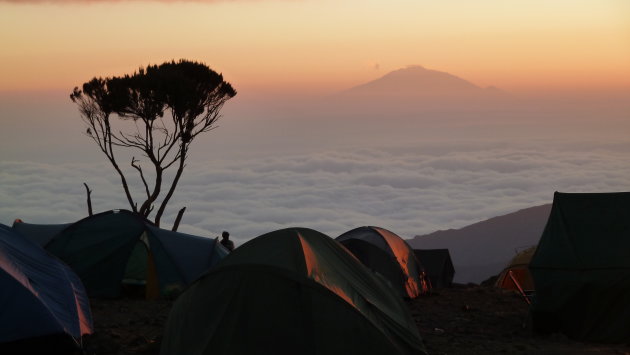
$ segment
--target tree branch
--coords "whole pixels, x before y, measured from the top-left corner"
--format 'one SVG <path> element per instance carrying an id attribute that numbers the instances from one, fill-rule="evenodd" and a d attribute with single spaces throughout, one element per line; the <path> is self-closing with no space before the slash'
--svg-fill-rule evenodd
<path id="1" fill-rule="evenodd" d="M 89 216 L 91 216 L 93 215 L 91 199 L 91 193 L 92 191 L 84 181 L 83 185 L 85 186 L 87 195 L 87 204 Z"/>
<path id="2" fill-rule="evenodd" d="M 184 213 L 186 209 L 186 207 L 182 207 L 184 208 L 180 209 L 177 215 L 176 219 L 172 228 L 172 231 L 177 231 L 179 225 Z"/>
<path id="3" fill-rule="evenodd" d="M 108 154 L 106 153 L 110 161 L 114 168 L 118 173 L 121 179 L 121 183 L 123 186 L 124 191 L 131 208 L 133 212 L 137 212 L 137 206 L 134 201 L 129 190 L 128 184 L 125 176 L 122 171 L 119 167 L 115 159 L 114 154 L 111 138 L 112 134 L 111 133 L 111 128 L 108 121 L 105 122 L 106 129 L 106 133 L 105 137 L 109 137 L 110 139 L 104 138 L 108 144 Z"/>
<path id="4" fill-rule="evenodd" d="M 141 166 L 138 164 L 136 164 L 140 161 L 134 158 L 136 157 L 132 157 L 131 166 L 135 168 L 138 171 L 145 189 L 146 195 L 147 195 L 147 199 L 150 198 L 150 194 L 148 185 L 142 170 Z"/>
<path id="5" fill-rule="evenodd" d="M 186 152 L 183 146 L 181 149 L 178 169 L 169 189 L 156 214 L 155 220 L 155 224 L 159 226 L 160 221 L 161 217 L 164 212 L 165 208 L 173 194 L 185 167 Z"/>

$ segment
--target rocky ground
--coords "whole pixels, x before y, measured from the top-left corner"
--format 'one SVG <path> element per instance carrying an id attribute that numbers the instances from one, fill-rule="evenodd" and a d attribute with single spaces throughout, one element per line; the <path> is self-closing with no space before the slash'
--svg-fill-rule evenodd
<path id="1" fill-rule="evenodd" d="M 630 354 L 630 346 L 587 344 L 574 341 L 560 334 L 544 337 L 533 334 L 529 318 L 528 306 L 524 299 L 517 293 L 489 287 L 473 286 L 460 286 L 447 289 L 436 290 L 430 295 L 407 302 L 430 355 L 507 354 L 538 355 L 574 354 L 579 355 Z"/>
<path id="2" fill-rule="evenodd" d="M 166 322 L 172 303 L 165 300 L 151 301 L 140 299 L 122 299 L 110 300 L 92 299 L 91 304 L 95 329 L 95 333 L 85 338 L 85 345 L 87 355 L 142 354 L 159 354 L 163 328 Z"/>
<path id="3" fill-rule="evenodd" d="M 543 337 L 532 334 L 528 318 L 528 306 L 520 296 L 512 292 L 479 286 L 459 286 L 448 289 L 438 290 L 429 295 L 407 302 L 430 355 L 505 354 L 550 355 L 555 354 L 597 355 L 630 354 L 630 346 L 589 344 L 573 341 L 561 335 Z M 96 333 L 85 340 L 87 354 L 158 354 L 162 334 L 162 330 L 172 303 L 168 301 L 148 301 L 136 299 L 124 299 L 120 300 L 91 300 Z"/>

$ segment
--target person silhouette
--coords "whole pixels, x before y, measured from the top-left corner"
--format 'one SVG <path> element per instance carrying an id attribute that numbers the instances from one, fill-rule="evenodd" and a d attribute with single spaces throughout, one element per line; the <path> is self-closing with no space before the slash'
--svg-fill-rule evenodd
<path id="1" fill-rule="evenodd" d="M 229 232 L 225 231 L 223 231 L 222 234 L 222 239 L 220 242 L 224 247 L 230 251 L 230 252 L 234 250 L 235 247 L 234 242 L 229 239 Z"/>

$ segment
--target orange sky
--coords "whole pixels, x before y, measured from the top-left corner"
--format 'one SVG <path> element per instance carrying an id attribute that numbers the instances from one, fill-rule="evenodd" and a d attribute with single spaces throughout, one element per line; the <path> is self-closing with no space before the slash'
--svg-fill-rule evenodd
<path id="1" fill-rule="evenodd" d="M 92 77 L 128 73 L 143 65 L 181 58 L 200 60 L 224 74 L 241 92 L 287 88 L 316 92 L 328 92 L 342 89 L 374 79 L 392 70 L 414 64 L 455 74 L 482 86 L 492 85 L 511 90 L 549 89 L 630 88 L 630 2 L 623 0 L 541 0 L 519 1 L 497 0 L 456 1 L 382 0 L 205 1 L 183 2 L 155 1 L 102 1 L 90 4 L 67 1 L 62 4 L 35 1 L 23 4 L 0 0 L 0 91 L 55 89 L 69 90 Z"/>

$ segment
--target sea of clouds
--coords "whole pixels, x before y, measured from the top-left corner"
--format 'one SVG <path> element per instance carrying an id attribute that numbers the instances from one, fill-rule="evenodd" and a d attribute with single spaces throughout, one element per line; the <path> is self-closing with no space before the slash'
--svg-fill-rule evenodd
<path id="1" fill-rule="evenodd" d="M 191 159 L 163 221 L 163 227 L 169 227 L 180 207 L 188 207 L 179 231 L 213 237 L 223 230 L 229 230 L 238 244 L 262 234 L 285 227 L 300 226 L 316 229 L 333 237 L 358 226 L 373 225 L 385 227 L 406 238 L 448 228 L 458 228 L 492 217 L 552 201 L 554 191 L 575 192 L 628 191 L 630 186 L 630 141 L 604 143 L 536 141 L 508 142 L 492 141 L 423 143 L 307 152 L 207 160 Z M 128 207 L 118 177 L 103 158 L 95 163 L 57 164 L 26 161 L 0 160 L 0 223 L 10 224 L 16 217 L 32 223 L 65 223 L 75 221 L 87 215 L 84 181 L 93 189 L 92 199 L 95 212 Z"/>

